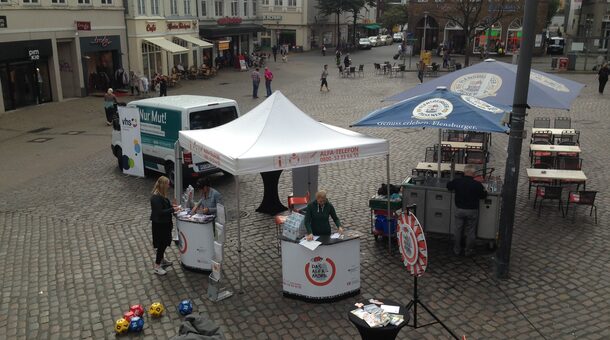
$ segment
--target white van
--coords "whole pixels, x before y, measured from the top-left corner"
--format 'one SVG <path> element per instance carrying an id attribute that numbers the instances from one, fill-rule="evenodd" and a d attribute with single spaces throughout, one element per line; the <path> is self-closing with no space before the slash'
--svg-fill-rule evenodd
<path id="1" fill-rule="evenodd" d="M 174 145 L 178 138 L 178 134 L 180 130 L 208 129 L 222 125 L 235 119 L 240 115 L 236 100 L 215 97 L 188 95 L 177 95 L 144 99 L 130 102 L 126 106 L 138 108 L 140 114 L 141 134 L 143 150 L 144 168 L 165 174 L 174 182 L 175 156 Z M 222 170 L 189 153 L 184 153 L 183 176 L 185 183 L 205 175 L 221 171 Z M 112 151 L 117 159 L 119 168 L 121 168 L 122 150 L 120 124 L 114 124 L 112 135 Z"/>

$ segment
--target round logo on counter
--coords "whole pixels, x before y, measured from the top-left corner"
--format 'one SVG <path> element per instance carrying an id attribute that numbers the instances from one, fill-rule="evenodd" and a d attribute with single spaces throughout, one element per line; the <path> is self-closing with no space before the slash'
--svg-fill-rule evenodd
<path id="1" fill-rule="evenodd" d="M 539 73 L 534 72 L 530 72 L 530 79 L 538 83 L 553 89 L 559 92 L 569 92 L 569 89 L 564 85 L 546 76 Z"/>
<path id="2" fill-rule="evenodd" d="M 421 276 L 426 270 L 428 261 L 427 244 L 423 230 L 415 215 L 409 212 L 408 215 L 404 213 L 400 215 L 398 222 L 398 235 L 399 249 L 401 253 L 404 265 L 411 274 L 415 276 Z"/>
<path id="3" fill-rule="evenodd" d="M 490 73 L 470 73 L 457 78 L 452 83 L 450 89 L 452 91 L 478 98 L 483 98 L 496 95 L 502 84 L 502 79 L 497 75 Z"/>
<path id="4" fill-rule="evenodd" d="M 470 96 L 466 95 L 461 95 L 461 98 L 467 103 L 473 106 L 482 110 L 497 114 L 502 113 L 505 111 L 475 97 Z"/>
<path id="5" fill-rule="evenodd" d="M 179 237 L 179 245 L 178 245 L 180 253 L 182 254 L 186 253 L 186 252 L 188 248 L 187 240 L 183 233 L 180 231 L 178 235 Z"/>
<path id="6" fill-rule="evenodd" d="M 441 98 L 432 98 L 424 101 L 416 106 L 413 111 L 413 118 L 423 120 L 436 120 L 445 119 L 453 110 L 453 104 L 449 101 L 445 99 Z"/>
<path id="7" fill-rule="evenodd" d="M 323 286 L 327 285 L 332 282 L 336 273 L 336 267 L 333 261 L 329 258 L 323 258 L 318 256 L 311 259 L 305 266 L 305 274 L 307 278 L 310 283 L 316 286 Z"/>

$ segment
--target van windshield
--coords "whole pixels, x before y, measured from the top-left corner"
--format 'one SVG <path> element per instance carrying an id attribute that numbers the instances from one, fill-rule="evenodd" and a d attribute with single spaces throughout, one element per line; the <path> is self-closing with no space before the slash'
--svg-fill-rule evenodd
<path id="1" fill-rule="evenodd" d="M 203 129 L 207 129 L 216 127 L 227 123 L 237 118 L 237 112 L 235 106 L 230 106 L 228 107 L 224 107 L 205 110 L 201 111 L 191 112 L 189 118 L 189 125 L 191 130 Z"/>

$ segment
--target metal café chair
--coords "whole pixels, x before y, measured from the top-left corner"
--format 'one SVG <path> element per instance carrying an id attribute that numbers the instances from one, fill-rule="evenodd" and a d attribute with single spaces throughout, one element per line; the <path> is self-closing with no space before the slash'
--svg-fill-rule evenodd
<path id="1" fill-rule="evenodd" d="M 552 185 L 554 181 L 551 179 L 531 179 L 531 177 L 528 181 L 528 199 L 530 199 L 531 195 L 531 188 L 535 186 L 546 185 Z M 552 165 L 548 163 L 540 163 L 533 167 L 539 169 L 552 169 Z"/>
<path id="2" fill-rule="evenodd" d="M 562 202 L 562 192 L 563 188 L 559 186 L 550 186 L 547 185 L 543 186 L 536 186 L 536 193 L 534 203 L 534 210 L 539 197 L 540 199 L 538 210 L 538 216 L 540 216 L 543 204 L 543 201 L 548 200 L 558 200 L 558 210 L 561 210 L 562 216 L 563 217 L 565 216 L 563 207 Z"/>
<path id="3" fill-rule="evenodd" d="M 434 162 L 436 157 L 435 150 L 435 148 L 433 147 L 427 147 L 425 151 L 425 162 Z"/>
<path id="4" fill-rule="evenodd" d="M 447 130 L 443 131 L 443 140 L 447 141 L 456 142 L 464 142 L 465 140 L 465 132 L 461 131 L 453 130 Z"/>
<path id="5" fill-rule="evenodd" d="M 556 162 L 556 168 L 562 170 L 581 170 L 582 168 L 582 158 L 576 157 L 557 157 Z"/>
<path id="6" fill-rule="evenodd" d="M 362 76 L 363 78 L 364 76 L 364 65 L 362 64 L 360 64 L 358 68 L 358 74 Z"/>
<path id="7" fill-rule="evenodd" d="M 355 79 L 356 73 L 356 67 L 354 66 L 350 66 L 348 70 L 348 76 L 353 76 Z"/>
<path id="8" fill-rule="evenodd" d="M 536 128 L 550 128 L 551 126 L 550 122 L 550 118 L 546 117 L 539 117 L 534 119 L 534 123 L 533 127 Z"/>
<path id="9" fill-rule="evenodd" d="M 564 131 L 562 131 L 562 134 L 558 137 L 556 138 L 555 142 L 559 144 L 560 145 L 579 145 L 579 141 L 580 131 L 576 131 L 572 132 L 568 130 Z"/>
<path id="10" fill-rule="evenodd" d="M 554 120 L 554 128 L 557 129 L 571 129 L 571 118 L 569 117 L 556 117 Z"/>
<path id="11" fill-rule="evenodd" d="M 541 131 L 539 132 L 533 133 L 531 137 L 531 144 L 553 144 L 553 136 L 551 131 Z"/>
<path id="12" fill-rule="evenodd" d="M 583 206 L 591 206 L 590 217 L 595 210 L 595 224 L 597 224 L 597 208 L 595 204 L 595 200 L 597 191 L 574 191 L 568 193 L 568 199 L 566 205 L 565 216 L 568 216 L 568 212 L 571 203 L 574 206 L 573 211 L 574 209 L 573 216 L 573 221 L 575 220 L 576 210 L 576 206 L 580 205 Z"/>
<path id="13" fill-rule="evenodd" d="M 465 163 L 468 164 L 485 164 L 487 159 L 486 158 L 486 152 L 483 150 L 479 148 L 472 147 L 468 147 L 466 150 L 465 159 Z"/>
<path id="14" fill-rule="evenodd" d="M 374 63 L 374 67 L 375 71 L 376 74 L 380 74 L 382 72 L 381 68 L 381 64 L 378 63 Z"/>

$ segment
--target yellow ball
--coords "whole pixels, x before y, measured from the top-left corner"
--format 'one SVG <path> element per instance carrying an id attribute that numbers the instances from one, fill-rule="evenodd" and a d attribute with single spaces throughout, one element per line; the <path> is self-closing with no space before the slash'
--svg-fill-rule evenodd
<path id="1" fill-rule="evenodd" d="M 122 334 L 127 332 L 129 328 L 129 322 L 125 319 L 123 318 L 116 320 L 114 329 L 117 334 Z"/>
<path id="2" fill-rule="evenodd" d="M 149 307 L 148 311 L 150 316 L 153 317 L 159 317 L 163 314 L 164 310 L 164 306 L 160 303 L 159 302 L 155 302 Z"/>

